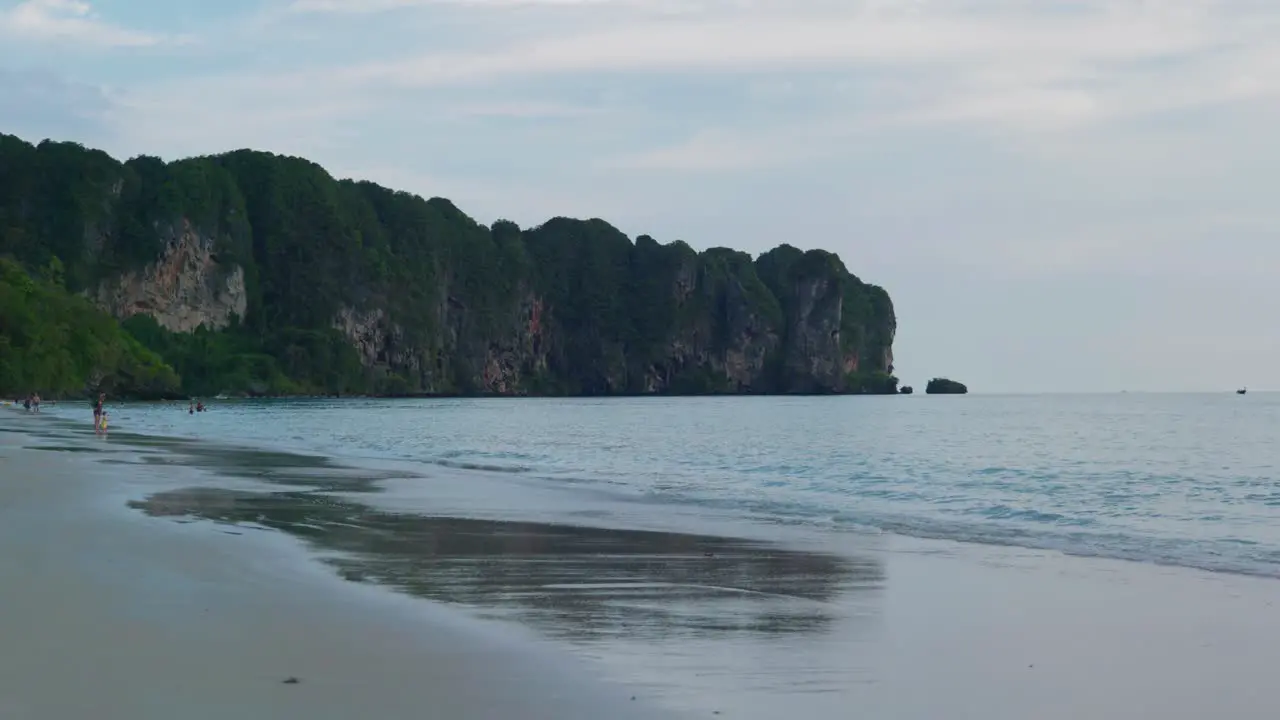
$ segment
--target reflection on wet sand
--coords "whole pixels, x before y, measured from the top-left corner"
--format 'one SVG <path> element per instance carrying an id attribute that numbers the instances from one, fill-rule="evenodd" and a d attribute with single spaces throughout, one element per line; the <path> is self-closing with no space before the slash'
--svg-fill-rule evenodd
<path id="1" fill-rule="evenodd" d="M 129 440 L 132 445 L 150 445 L 163 448 L 164 452 L 156 452 L 142 455 L 140 460 L 148 465 L 197 467 L 225 476 L 314 489 L 324 491 L 353 493 L 378 491 L 377 483 L 386 480 L 413 476 L 402 472 L 351 467 L 337 463 L 327 457 L 241 448 L 196 441 L 183 440 L 147 438 L 139 437 L 141 441 Z"/>
<path id="2" fill-rule="evenodd" d="M 256 450 L 194 440 L 117 433 L 101 447 L 121 451 L 99 462 L 198 468 L 219 476 L 264 482 L 263 490 L 202 487 L 168 490 L 130 504 L 148 514 L 187 522 L 192 518 L 282 531 L 306 540 L 346 579 L 376 583 L 425 598 L 470 606 L 481 613 L 527 621 L 550 635 L 578 641 L 611 639 L 652 640 L 802 636 L 834 632 L 832 625 L 874 613 L 885 578 L 879 558 L 803 551 L 735 538 L 524 522 L 435 517 L 381 510 L 329 493 L 377 493 L 380 481 L 407 476 L 400 471 L 347 466 L 322 456 Z"/>
<path id="3" fill-rule="evenodd" d="M 336 463 L 329 457 L 239 447 L 186 438 L 145 435 L 117 430 L 106 436 L 90 438 L 91 444 L 69 444 L 67 431 L 79 428 L 77 424 L 64 418 L 40 418 L 43 422 L 21 428 L 22 434 L 38 442 L 26 445 L 27 449 L 66 452 L 91 452 L 116 455 L 100 461 L 107 464 L 195 467 L 211 471 L 219 475 L 322 490 L 348 492 L 374 492 L 379 481 L 412 476 L 402 472 L 351 467 Z M 9 428 L 0 428 L 0 432 L 17 431 Z"/>
<path id="4" fill-rule="evenodd" d="M 718 633 L 791 634 L 821 632 L 842 613 L 836 597 L 854 590 L 876 591 L 885 579 L 879 562 L 778 548 L 741 540 L 683 534 L 411 515 L 385 512 L 312 492 L 253 493 L 210 488 L 194 488 L 160 493 L 131 505 L 154 516 L 197 517 L 227 523 L 253 523 L 291 533 L 310 541 L 347 579 L 380 583 L 427 598 L 467 605 L 492 614 L 515 615 L 554 635 L 581 640 L 621 635 L 654 638 Z"/>

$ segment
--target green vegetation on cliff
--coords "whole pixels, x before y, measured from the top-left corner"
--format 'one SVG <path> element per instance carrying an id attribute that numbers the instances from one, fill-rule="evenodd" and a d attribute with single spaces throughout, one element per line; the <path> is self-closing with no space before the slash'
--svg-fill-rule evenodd
<path id="1" fill-rule="evenodd" d="M 69 294 L 62 287 L 62 268 L 56 260 L 46 267 L 43 277 L 34 277 L 13 261 L 0 258 L 0 395 L 14 398 L 35 390 L 51 396 L 81 395 L 93 387 L 140 397 L 158 398 L 172 395 L 178 391 L 178 378 L 173 369 L 122 329 L 115 320 L 83 298 Z"/>
<path id="2" fill-rule="evenodd" d="M 73 143 L 29 143 L 0 134 L 0 252 L 33 269 L 61 262 L 67 291 L 92 298 L 122 320 L 126 333 L 173 366 L 186 392 L 520 394 L 895 393 L 891 347 L 897 325 L 888 293 L 857 278 L 831 253 L 782 245 L 758 257 L 720 247 L 698 253 L 680 240 L 664 245 L 644 235 L 633 241 L 604 221 L 556 218 L 529 230 L 501 220 L 486 228 L 440 197 L 427 200 L 366 182 L 333 179 L 322 167 L 305 160 L 246 150 L 169 162 L 142 156 L 123 163 Z"/>

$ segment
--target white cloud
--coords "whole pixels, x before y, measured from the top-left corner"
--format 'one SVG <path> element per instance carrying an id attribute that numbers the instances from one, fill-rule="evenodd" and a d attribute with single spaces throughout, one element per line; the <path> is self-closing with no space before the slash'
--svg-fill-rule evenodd
<path id="1" fill-rule="evenodd" d="M 531 101 L 508 101 L 466 103 L 448 107 L 447 112 L 455 115 L 469 117 L 492 117 L 515 118 L 566 118 L 595 116 L 604 114 L 604 109 L 567 103 Z"/>
<path id="2" fill-rule="evenodd" d="M 149 87 L 127 123 L 143 138 L 160 122 L 176 144 L 195 135 L 291 138 L 300 126 L 318 139 L 365 113 L 411 106 L 420 97 L 432 116 L 506 117 L 566 121 L 591 115 L 608 116 L 612 127 L 631 119 L 629 146 L 619 145 L 592 159 L 597 167 L 654 172 L 734 172 L 796 164 L 848 150 L 870 134 L 907 127 L 921 133 L 940 125 L 1022 131 L 1032 142 L 1009 135 L 1006 145 L 1042 160 L 1076 165 L 1062 148 L 1118 143 L 1077 133 L 1146 115 L 1235 103 L 1272 101 L 1280 90 L 1280 5 L 1251 0 L 1073 0 L 921 0 L 893 2 L 830 0 L 667 0 L 661 5 L 610 0 L 294 0 L 291 9 L 324 14 L 412 8 L 430 18 L 434 8 L 484 8 L 498 3 L 570 10 L 577 5 L 608 5 L 617 11 L 601 17 L 593 10 L 578 14 L 582 22 L 534 24 L 539 32 L 516 42 L 502 32 L 503 14 L 468 15 L 467 37 L 450 37 L 450 51 L 414 52 L 425 43 L 375 45 L 331 61 L 334 67 L 182 79 L 177 85 Z M 577 76 L 616 77 L 620 83 L 665 72 L 668 79 L 713 78 L 744 88 L 754 116 L 748 124 L 728 116 L 687 123 L 680 138 L 641 137 L 645 123 L 682 115 L 679 106 L 619 107 L 539 93 L 536 83 Z M 808 77 L 828 77 L 828 81 L 771 97 L 751 91 L 752 79 Z M 1144 140 L 1134 149 L 1121 147 L 1101 164 L 1123 164 L 1138 151 L 1148 160 L 1170 154 L 1171 146 Z M 815 117 L 793 107 L 806 96 L 828 93 Z M 469 97 L 453 103 L 427 99 L 465 88 Z M 194 99 L 190 106 L 172 101 L 174 92 Z M 182 116 L 198 106 L 198 117 L 184 123 Z M 344 20 L 332 20 L 331 32 L 340 32 Z M 55 5 L 73 0 L 34 0 Z M 217 98 L 216 109 L 200 98 Z"/>
<path id="3" fill-rule="evenodd" d="M 102 20 L 89 3 L 82 0 L 27 0 L 0 14 L 0 34 L 36 41 L 64 41 L 94 46 L 117 47 L 143 47 L 156 45 L 164 41 L 162 37 L 121 27 Z"/>
<path id="4" fill-rule="evenodd" d="M 1216 40 L 1194 21 L 1156 23 L 1157 19 L 1097 12 L 1084 17 L 1061 19 L 1034 16 L 945 12 L 904 16 L 842 11 L 806 12 L 769 6 L 757 11 L 704 14 L 673 20 L 652 21 L 564 36 L 554 36 L 520 47 L 466 54 L 432 55 L 364 68 L 368 76 L 431 84 L 457 75 L 466 78 L 490 75 L 598 71 L 689 70 L 759 70 L 845 68 L 856 65 L 933 67 L 941 70 L 951 63 L 975 64 L 982 71 L 1004 64 L 1050 59 L 1060 63 L 1141 60 L 1213 47 Z"/>
<path id="5" fill-rule="evenodd" d="M 369 15 L 400 10 L 423 9 L 445 6 L 460 6 L 478 9 L 489 8 L 508 10 L 518 7 L 527 8 L 549 8 L 605 6 L 629 6 L 650 13 L 675 13 L 695 11 L 709 4 L 716 4 L 718 0 L 628 0 L 293 0 L 286 8 L 290 13 L 297 14 Z"/>
<path id="6" fill-rule="evenodd" d="M 232 83 L 185 83 L 180 80 L 115 95 L 114 129 L 116 136 L 114 151 L 126 155 L 145 153 L 173 157 L 220 152 L 248 147 L 301 155 L 315 154 L 344 141 L 371 109 L 369 102 L 352 93 L 328 95 L 308 87 L 238 88 Z"/>
<path id="7" fill-rule="evenodd" d="M 659 10 L 623 0 L 590 2 L 541 0 L 519 3 L 530 6 L 608 5 L 619 11 L 590 22 L 588 12 L 578 22 L 547 26 L 536 37 L 494 45 L 478 25 L 469 51 L 434 52 L 344 64 L 327 71 L 264 79 L 269 82 L 344 84 L 353 87 L 425 88 L 472 85 L 575 74 L 861 72 L 898 73 L 904 88 L 901 105 L 859 109 L 858 122 L 880 112 L 900 122 L 997 123 L 1036 130 L 1070 128 L 1111 118 L 1211 103 L 1270 97 L 1280 91 L 1280 58 L 1274 50 L 1280 7 L 1245 1 L 1169 0 L 1163 3 L 1085 1 L 1066 5 L 1046 0 L 954 0 L 950 3 L 848 4 L 824 0 L 714 0 L 669 2 Z M 471 8 L 518 0 L 387 0 L 363 4 L 338 0 L 297 0 L 313 9 L 371 11 L 392 6 L 437 7 L 443 2 Z"/>
<path id="8" fill-rule="evenodd" d="M 757 141 L 751 141 L 738 134 L 715 130 L 705 130 L 682 142 L 650 150 L 627 154 L 605 160 L 602 164 L 606 167 L 637 170 L 665 171 L 710 171 L 715 172 L 762 168 L 781 162 L 800 160 L 794 152 L 779 153 L 777 147 L 771 147 Z"/>
<path id="9" fill-rule="evenodd" d="M 706 127 L 695 130 L 691 136 L 679 141 L 599 159 L 599 166 L 606 169 L 637 170 L 660 173 L 677 172 L 717 173 L 756 170 L 768 170 L 800 166 L 829 155 L 833 147 L 839 147 L 843 154 L 849 154 L 876 141 L 873 123 L 852 124 L 824 118 L 817 120 L 803 120 L 790 125 L 757 127 Z"/>
<path id="10" fill-rule="evenodd" d="M 320 14 L 412 9 L 428 19 L 444 5 L 453 13 L 500 5 L 521 5 L 563 14 L 580 5 L 609 6 L 615 11 L 601 16 L 594 9 L 574 15 L 581 22 L 531 24 L 537 30 L 514 42 L 504 30 L 504 13 L 466 14 L 465 36 L 450 35 L 447 51 L 418 52 L 434 42 L 380 43 L 334 55 L 331 68 L 290 63 L 306 69 L 183 79 L 175 85 L 147 88 L 137 112 L 164 120 L 176 140 L 202 129 L 244 125 L 234 136 L 290 134 L 312 114 L 321 123 L 354 121 L 359 113 L 412 105 L 420 97 L 435 115 L 572 120 L 594 114 L 635 125 L 681 114 L 679 107 L 615 107 L 557 96 L 554 91 L 512 91 L 560 78 L 613 76 L 621 83 L 663 72 L 668 79 L 716 77 L 750 91 L 751 78 L 828 77 L 829 82 L 774 98 L 745 91 L 755 116 L 747 125 L 729 116 L 688 125 L 680 139 L 639 138 L 596 159 L 596 165 L 624 170 L 733 171 L 793 164 L 847 148 L 864 134 L 906 127 L 922 132 L 939 125 L 1022 131 L 1034 137 L 1080 131 L 1151 114 L 1245 102 L 1270 102 L 1280 93 L 1280 4 L 1249 0 L 897 0 L 665 0 L 659 4 L 626 0 L 293 0 L 290 9 Z M 170 100 L 173 92 L 196 98 L 218 98 L 217 110 L 203 102 L 193 124 L 181 122 L 182 106 Z M 829 93 L 815 117 L 792 107 L 806 95 Z M 87 13 L 75 0 L 34 0 L 19 7 L 72 7 Z M 430 94 L 465 89 L 472 96 L 456 102 L 426 101 Z M 1053 157 L 1055 145 L 1022 146 L 1042 159 Z M 340 33 L 346 20 L 329 18 L 329 32 Z"/>
<path id="11" fill-rule="evenodd" d="M 571 5 L 586 5 L 617 2 L 629 0 L 295 0 L 287 7 L 291 11 L 297 13 L 368 14 L 373 14 L 394 10 L 428 7 L 434 5 L 455 4 L 479 7 L 488 6 Z"/>

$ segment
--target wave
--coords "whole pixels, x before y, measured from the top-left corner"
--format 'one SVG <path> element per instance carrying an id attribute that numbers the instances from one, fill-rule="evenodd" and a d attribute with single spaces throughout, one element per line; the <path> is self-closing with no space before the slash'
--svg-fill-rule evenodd
<path id="1" fill-rule="evenodd" d="M 480 462 L 458 461 L 443 459 L 436 459 L 427 461 L 435 465 L 456 469 L 503 473 L 521 474 L 531 472 L 533 468 L 526 466 L 515 466 L 491 464 Z"/>
<path id="2" fill-rule="evenodd" d="M 1267 578 L 1280 578 L 1280 550 L 1252 540 L 1229 537 L 1192 539 L 1085 529 L 1100 524 L 1094 520 L 1068 518 L 1060 514 L 993 506 L 975 515 L 993 520 L 1024 521 L 1020 524 L 988 522 L 967 522 L 920 515 L 866 511 L 831 512 L 823 506 L 794 501 L 699 497 L 651 494 L 646 498 L 659 503 L 695 504 L 719 511 L 739 511 L 754 521 L 815 528 L 822 530 L 886 533 L 921 539 L 1059 552 L 1067 555 L 1137 562 Z"/>

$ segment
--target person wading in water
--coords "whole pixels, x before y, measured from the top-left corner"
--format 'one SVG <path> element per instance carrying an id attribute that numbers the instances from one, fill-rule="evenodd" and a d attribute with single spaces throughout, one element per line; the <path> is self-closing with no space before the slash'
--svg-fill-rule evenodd
<path id="1" fill-rule="evenodd" d="M 105 393 L 100 393 L 96 401 L 93 406 L 94 424 L 95 434 L 100 434 L 102 431 L 102 416 L 104 412 Z"/>

